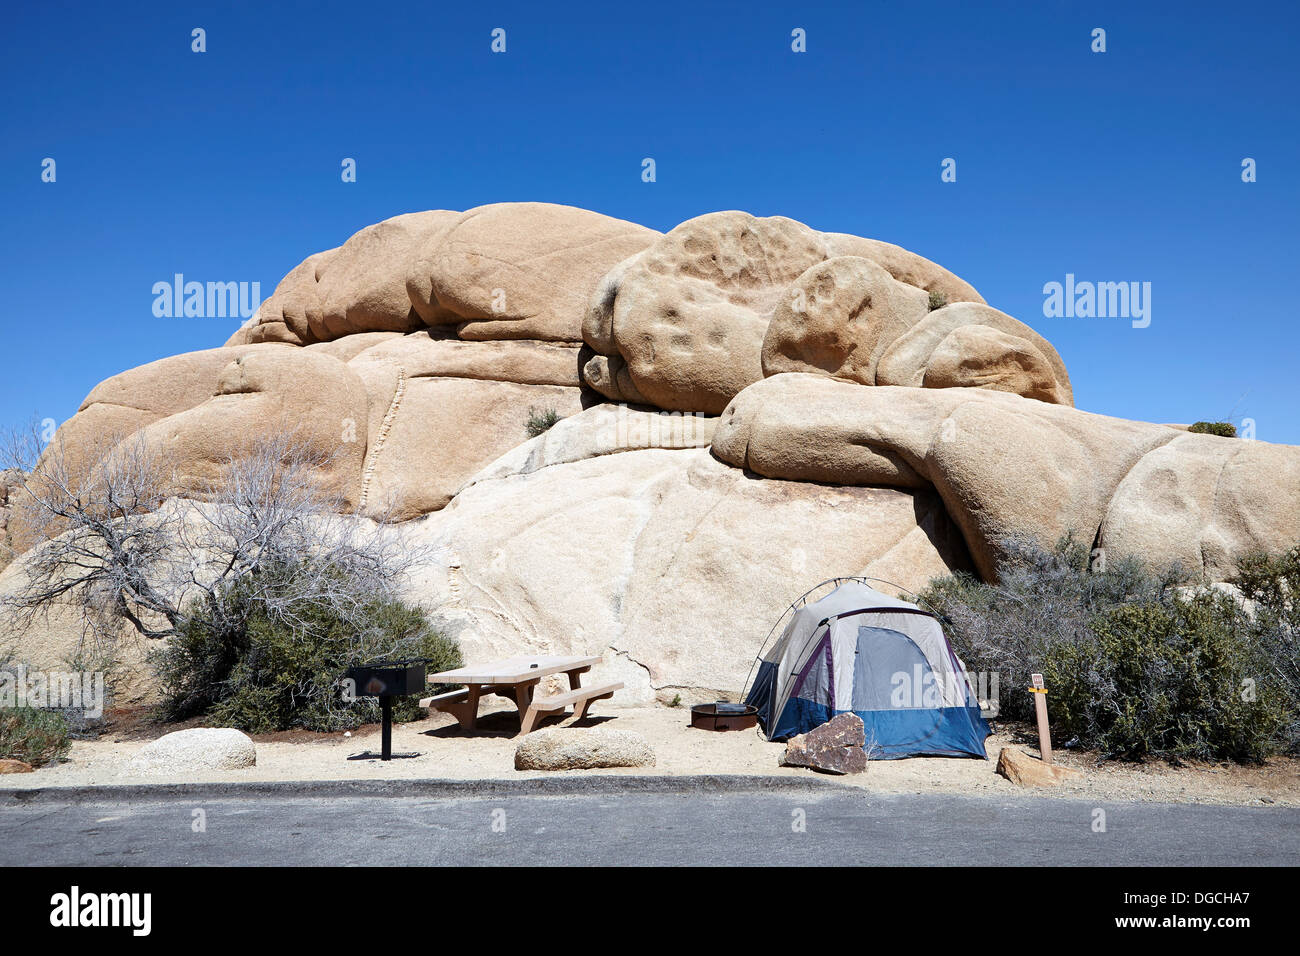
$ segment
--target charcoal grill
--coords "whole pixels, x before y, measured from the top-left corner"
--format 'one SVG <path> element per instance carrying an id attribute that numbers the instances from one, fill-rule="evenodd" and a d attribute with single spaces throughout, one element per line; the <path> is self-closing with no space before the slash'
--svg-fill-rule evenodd
<path id="1" fill-rule="evenodd" d="M 391 744 L 393 698 L 423 694 L 426 684 L 426 666 L 431 659 L 414 659 L 387 661 L 349 668 L 345 676 L 352 684 L 354 697 L 377 697 L 380 703 L 382 720 L 381 751 L 378 755 L 370 751 L 350 756 L 349 760 L 409 758 L 420 756 L 414 752 L 393 754 Z"/>
<path id="2" fill-rule="evenodd" d="M 731 731 L 748 729 L 754 727 L 757 721 L 757 708 L 751 705 L 735 704 L 724 701 L 697 705 L 691 708 L 691 727 L 700 729 L 716 731 Z"/>

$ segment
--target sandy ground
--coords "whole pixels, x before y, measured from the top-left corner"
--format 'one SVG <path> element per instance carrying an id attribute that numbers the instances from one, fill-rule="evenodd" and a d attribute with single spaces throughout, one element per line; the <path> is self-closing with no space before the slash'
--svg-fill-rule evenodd
<path id="1" fill-rule="evenodd" d="M 368 725 L 350 735 L 295 732 L 256 737 L 257 765 L 251 768 L 180 777 L 138 776 L 129 771 L 130 757 L 148 741 L 176 728 L 119 718 L 96 740 L 74 741 L 68 761 L 29 773 L 0 776 L 0 789 L 147 783 L 378 779 L 516 779 L 557 774 L 515 771 L 513 761 L 518 723 L 512 707 L 485 713 L 476 732 L 462 732 L 451 717 L 442 714 L 394 727 L 394 752 L 418 751 L 419 757 L 388 762 L 346 759 L 349 755 L 379 748 L 379 726 Z M 996 797 L 1025 792 L 993 771 L 1003 746 L 1015 745 L 1037 754 L 1024 728 L 1004 725 L 986 742 L 990 759 L 917 758 L 872 762 L 865 774 L 837 777 L 777 765 L 784 745 L 766 742 L 756 730 L 720 733 L 690 729 L 688 708 L 649 707 L 605 710 L 582 723 L 642 733 L 657 753 L 656 767 L 565 772 L 610 775 L 740 774 L 812 777 L 882 793 L 941 793 Z M 1259 768 L 1217 763 L 1173 767 L 1163 763 L 1139 765 L 1099 761 L 1092 755 L 1057 751 L 1057 762 L 1083 771 L 1078 781 L 1032 792 L 1046 796 L 1111 801 L 1149 801 L 1244 805 L 1300 806 L 1300 760 L 1279 759 Z M 545 726 L 566 726 L 570 723 L 552 719 Z"/>

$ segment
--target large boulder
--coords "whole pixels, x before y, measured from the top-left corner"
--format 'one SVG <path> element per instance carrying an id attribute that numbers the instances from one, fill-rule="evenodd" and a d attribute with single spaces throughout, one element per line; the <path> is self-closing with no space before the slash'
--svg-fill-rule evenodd
<path id="1" fill-rule="evenodd" d="M 580 342 L 583 308 L 603 275 L 616 264 L 647 247 L 660 234 L 646 227 L 574 207 L 546 203 L 525 202 L 485 205 L 459 215 L 436 244 L 430 244 L 404 275 L 413 306 L 427 325 L 456 325 L 460 337 L 467 340 L 517 339 Z"/>
<path id="2" fill-rule="evenodd" d="M 968 567 L 995 578 L 1004 537 L 1027 534 L 1049 544 L 1068 531 L 1108 549 L 1222 580 L 1250 550 L 1281 550 L 1300 538 L 1300 449 L 1215 437 L 1076 411 L 1064 363 L 1050 344 L 1025 324 L 984 304 L 976 291 L 949 271 L 895 245 L 732 211 L 690 219 L 666 234 L 581 209 L 542 203 L 502 203 L 461 212 L 437 210 L 387 219 L 298 264 L 224 348 L 177 356 L 124 372 L 98 385 L 57 437 L 72 472 L 88 475 L 125 436 L 136 435 L 175 461 L 183 494 L 201 498 L 229 457 L 284 428 L 324 462 L 318 477 L 346 513 L 411 519 L 399 532 L 428 547 L 409 589 L 476 658 L 532 651 L 603 654 L 605 677 L 626 683 L 625 703 L 690 690 L 736 692 L 760 639 L 793 596 L 829 577 L 857 572 L 920 590 L 933 576 Z M 76 649 L 76 609 L 59 607 L 21 651 L 35 662 Z M 7 513 L 0 479 L 0 532 L 20 552 L 30 547 L 10 494 Z M 0 572 L 0 595 L 21 585 L 21 560 Z M 537 418 L 561 421 L 536 438 Z"/>
<path id="3" fill-rule="evenodd" d="M 881 266 L 865 258 L 844 255 L 816 264 L 796 279 L 787 296 L 781 299 L 767 328 L 762 348 L 762 372 L 768 376 L 785 372 L 820 372 L 870 385 L 876 383 L 876 367 L 882 353 L 895 340 L 925 318 L 929 311 L 929 297 L 925 291 L 897 281 Z"/>
<path id="4" fill-rule="evenodd" d="M 1025 324 L 982 303 L 960 302 L 934 311 L 900 335 L 880 357 L 874 384 L 933 388 L 980 387 L 1017 394 L 1055 404 L 1073 405 L 1072 387 L 1063 361 L 1047 340 Z"/>
<path id="5" fill-rule="evenodd" d="M 128 774 L 147 776 L 172 776 L 213 771 L 225 771 L 245 768 L 256 765 L 256 749 L 252 740 L 239 730 L 224 728 L 195 728 L 167 734 L 143 746 L 134 756 L 128 766 Z"/>
<path id="6" fill-rule="evenodd" d="M 317 300 L 305 309 L 309 334 L 304 341 L 324 342 L 355 333 L 380 331 L 409 332 L 423 327 L 424 322 L 408 295 L 405 269 L 435 246 L 461 215 L 455 211 L 435 210 L 397 216 L 360 230 L 337 249 L 321 271 L 317 289 Z"/>
<path id="7" fill-rule="evenodd" d="M 110 377 L 94 387 L 80 405 L 77 413 L 60 427 L 53 443 L 63 456 L 63 464 L 73 476 L 84 475 L 110 447 L 138 430 L 164 418 L 197 406 L 214 396 L 221 373 L 234 361 L 246 355 L 285 352 L 285 345 L 260 345 L 231 348 L 217 348 L 180 354 L 145 364 Z"/>
<path id="8" fill-rule="evenodd" d="M 287 274 L 251 321 L 229 338 L 227 345 L 268 342 L 302 345 L 333 340 L 354 333 L 380 331 L 408 332 L 424 325 L 406 290 L 406 271 L 462 213 L 454 211 L 435 210 L 395 216 L 358 231 L 340 247 L 311 255 Z"/>
<path id="9" fill-rule="evenodd" d="M 655 754 L 648 742 L 639 734 L 602 727 L 588 728 L 565 727 L 544 729 L 525 736 L 517 746 L 514 761 L 515 770 L 539 770 L 550 771 L 655 766 Z"/>
<path id="10" fill-rule="evenodd" d="M 913 296 L 897 290 L 897 302 L 882 303 L 880 319 L 894 335 L 904 328 L 897 311 L 919 320 L 928 298 L 914 282 L 946 290 L 953 300 L 982 301 L 974 290 L 936 265 L 895 246 L 840 234 L 821 233 L 786 217 L 759 218 L 741 211 L 711 213 L 682 223 L 640 253 L 609 271 L 592 297 L 583 326 L 583 339 L 593 352 L 583 368 L 586 382 L 612 400 L 652 404 L 665 409 L 719 414 L 733 395 L 763 375 L 764 337 L 776 311 L 798 297 L 797 280 L 826 260 L 847 257 L 869 260 L 880 268 L 871 271 L 859 263 L 841 263 L 829 272 L 808 277 L 806 285 L 825 284 L 827 275 L 840 278 L 853 287 L 827 307 L 835 320 L 846 316 L 849 309 L 835 307 L 867 281 L 880 288 L 907 285 Z M 790 343 L 791 358 L 799 362 L 822 347 L 815 340 L 802 350 Z M 788 317 L 782 322 L 783 339 L 794 339 L 799 322 Z M 817 329 L 810 338 L 825 340 L 829 333 Z M 823 317 L 821 325 L 834 324 L 831 317 Z"/>
<path id="11" fill-rule="evenodd" d="M 362 470 L 367 444 L 368 401 L 363 380 L 344 363 L 329 356 L 300 349 L 259 349 L 230 355 L 210 398 L 198 405 L 154 422 L 139 432 L 147 446 L 158 450 L 175 468 L 175 479 L 181 493 L 203 498 L 234 455 L 252 448 L 259 438 L 278 433 L 290 435 L 293 443 L 321 463 L 317 470 L 322 492 L 338 499 L 343 509 L 352 511 L 360 500 Z"/>
<path id="12" fill-rule="evenodd" d="M 308 315 L 319 313 L 321 298 L 319 286 L 322 274 L 338 250 L 330 249 L 310 255 L 287 274 L 278 284 L 271 297 L 261 303 L 254 315 L 227 340 L 226 346 L 268 343 L 300 345 L 313 341 Z"/>
<path id="13" fill-rule="evenodd" d="M 848 485 L 935 489 L 961 531 L 982 576 L 997 577 L 1000 540 L 1010 535 L 1032 536 L 1049 545 L 1068 532 L 1120 554 L 1134 554 L 1157 566 L 1180 560 L 1186 570 L 1218 581 L 1232 574 L 1238 559 L 1255 550 L 1281 551 L 1300 537 L 1300 449 L 1182 432 L 1166 426 L 1111 418 L 1001 392 L 975 388 L 922 389 L 892 386 L 868 388 L 818 375 L 782 374 L 751 385 L 728 406 L 715 431 L 712 449 L 725 462 L 767 477 Z M 1258 474 L 1282 477 L 1261 487 Z"/>
<path id="14" fill-rule="evenodd" d="M 1098 544 L 1113 555 L 1139 554 L 1201 572 L 1208 581 L 1221 581 L 1232 576 L 1239 558 L 1258 550 L 1279 554 L 1300 542 L 1300 447 L 1195 433 L 1175 432 L 1174 439 L 1144 455 L 1126 474 L 1111 497 L 1100 526 Z"/>
<path id="15" fill-rule="evenodd" d="M 364 332 L 408 332 L 427 327 L 449 326 L 465 340 L 530 339 L 578 343 L 584 305 L 602 276 L 615 264 L 647 247 L 659 234 L 643 226 L 565 205 L 526 202 L 493 204 L 465 211 L 434 210 L 397 216 L 358 231 L 340 247 L 311 255 L 287 274 L 253 319 L 229 338 L 228 345 L 275 342 L 306 346 Z"/>

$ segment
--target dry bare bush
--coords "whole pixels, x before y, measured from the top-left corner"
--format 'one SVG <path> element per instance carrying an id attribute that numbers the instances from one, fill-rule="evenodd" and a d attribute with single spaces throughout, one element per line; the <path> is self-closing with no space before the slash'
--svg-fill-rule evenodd
<path id="1" fill-rule="evenodd" d="M 110 642 L 124 622 L 146 639 L 170 638 L 202 612 L 220 632 L 239 625 L 254 607 L 291 626 L 302 619 L 304 607 L 348 614 L 370 599 L 394 595 L 400 582 L 422 555 L 400 532 L 383 519 L 372 521 L 341 514 L 343 502 L 317 479 L 329 460 L 283 430 L 255 440 L 223 460 L 214 477 L 195 490 L 192 476 L 180 481 L 178 463 L 138 433 L 118 442 L 90 468 L 82 468 L 58 439 L 45 448 L 35 430 L 9 437 L 2 463 L 23 473 L 10 495 L 14 518 L 38 544 L 22 556 L 22 579 L 0 602 L 14 629 L 23 631 L 58 607 L 78 610 L 86 634 Z M 293 568 L 292 587 L 257 588 L 260 570 Z M 239 602 L 226 599 L 241 584 Z"/>

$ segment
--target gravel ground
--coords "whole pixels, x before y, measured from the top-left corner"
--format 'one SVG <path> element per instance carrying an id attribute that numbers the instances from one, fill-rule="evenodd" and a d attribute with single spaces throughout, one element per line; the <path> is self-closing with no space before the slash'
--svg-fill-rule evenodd
<path id="1" fill-rule="evenodd" d="M 132 775 L 127 765 L 142 745 L 172 729 L 117 716 L 99 739 L 74 742 L 68 761 L 29 773 L 0 776 L 0 789 L 175 782 L 397 779 L 518 779 L 548 775 L 512 769 L 518 723 L 511 708 L 486 713 L 475 733 L 463 733 L 447 714 L 394 727 L 394 752 L 417 751 L 420 757 L 388 762 L 346 759 L 349 755 L 379 748 L 379 726 L 367 726 L 350 735 L 295 732 L 256 737 L 257 766 L 181 777 Z M 777 766 L 784 745 L 767 742 L 755 731 L 716 733 L 690 729 L 688 708 L 650 707 L 621 709 L 607 708 L 582 723 L 641 733 L 656 751 L 656 767 L 564 772 L 609 775 L 741 774 L 818 777 L 884 794 L 939 793 L 994 797 L 1026 792 L 993 772 L 1003 746 L 1015 745 L 1036 754 L 1024 728 L 1004 725 L 986 742 L 990 759 L 918 758 L 872 762 L 864 774 L 842 777 L 822 776 L 811 771 Z M 1098 761 L 1094 755 L 1057 750 L 1057 762 L 1083 771 L 1080 780 L 1031 792 L 1060 798 L 1240 805 L 1300 806 L 1300 760 L 1278 759 L 1260 768 L 1208 763 L 1174 767 L 1160 762 L 1142 765 Z"/>

